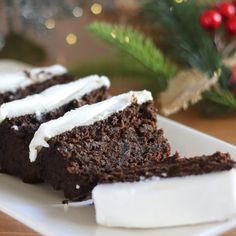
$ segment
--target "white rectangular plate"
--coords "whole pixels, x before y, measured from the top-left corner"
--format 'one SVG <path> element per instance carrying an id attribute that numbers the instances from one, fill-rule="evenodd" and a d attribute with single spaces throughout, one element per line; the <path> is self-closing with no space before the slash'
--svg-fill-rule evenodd
<path id="1" fill-rule="evenodd" d="M 69 205 L 67 212 L 61 203 L 63 196 L 60 192 L 53 191 L 50 187 L 44 184 L 36 185 L 29 185 L 22 183 L 19 179 L 9 176 L 0 174 L 0 187 L 1 191 L 0 198 L 0 210 L 6 213 L 35 230 L 44 235 L 55 236 L 53 235 L 62 236 L 92 236 L 90 235 L 99 236 L 139 236 L 143 235 L 148 236 L 160 235 L 165 236 L 183 236 L 192 235 L 211 236 L 219 234 L 236 226 L 236 218 L 229 221 L 191 226 L 172 228 L 168 228 L 144 230 L 133 230 L 101 227 L 96 224 L 95 217 L 94 207 L 90 205 L 78 203 Z M 211 154 L 216 151 L 229 152 L 236 160 L 236 147 L 209 136 L 160 116 L 158 118 L 158 125 L 164 129 L 166 137 L 168 138 L 172 146 L 172 151 L 178 150 L 181 155 L 190 156 L 205 154 Z"/>

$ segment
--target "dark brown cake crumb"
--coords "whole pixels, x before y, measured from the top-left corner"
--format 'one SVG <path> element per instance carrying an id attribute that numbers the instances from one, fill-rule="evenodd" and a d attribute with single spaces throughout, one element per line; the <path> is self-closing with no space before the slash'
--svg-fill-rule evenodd
<path id="1" fill-rule="evenodd" d="M 221 171 L 228 170 L 235 168 L 235 162 L 233 161 L 228 153 L 223 153 L 217 152 L 212 155 L 206 155 L 190 158 L 179 158 L 179 154 L 176 154 L 170 158 L 165 159 L 156 165 L 150 165 L 149 163 L 140 167 L 123 168 L 116 169 L 112 169 L 101 175 L 99 181 L 101 183 L 124 182 L 130 182 L 139 181 L 141 177 L 141 179 L 145 179 L 153 177 L 167 178 L 174 177 L 179 177 L 193 175 L 199 175 L 213 172 L 217 172 Z"/>
<path id="2" fill-rule="evenodd" d="M 86 104 L 90 104 L 98 102 L 104 100 L 108 96 L 106 87 L 102 87 L 102 88 L 95 90 L 88 94 L 84 95 L 81 99 L 73 101 L 55 110 L 51 111 L 47 113 L 37 114 L 32 114 L 18 117 L 11 119 L 7 119 L 0 123 L 0 131 L 1 135 L 0 144 L 0 164 L 1 172 L 10 174 L 18 176 L 23 179 L 24 182 L 31 183 L 37 182 L 42 180 L 38 176 L 37 170 L 38 170 L 36 163 L 30 163 L 29 156 L 29 144 L 32 139 L 34 134 L 38 128 L 41 124 L 50 120 L 63 116 L 66 112 L 79 107 Z"/>
<path id="3" fill-rule="evenodd" d="M 97 183 L 101 174 L 105 171 L 115 168 L 133 168 L 144 165 L 146 163 L 155 165 L 162 160 L 166 158 L 170 155 L 170 146 L 163 134 L 163 130 L 157 129 L 156 112 L 153 103 L 149 102 L 141 105 L 133 104 L 122 111 L 118 112 L 103 120 L 98 121 L 91 125 L 77 127 L 70 131 L 66 132 L 51 139 L 48 141 L 50 148 L 43 148 L 39 153 L 36 161 L 41 168 L 41 177 L 55 188 L 64 190 L 65 197 L 71 200 L 77 200 L 86 197 Z M 76 186 L 80 186 L 78 189 Z"/>
<path id="4" fill-rule="evenodd" d="M 68 199 L 64 199 L 63 201 L 62 199 L 62 204 L 69 204 L 69 200 Z"/>

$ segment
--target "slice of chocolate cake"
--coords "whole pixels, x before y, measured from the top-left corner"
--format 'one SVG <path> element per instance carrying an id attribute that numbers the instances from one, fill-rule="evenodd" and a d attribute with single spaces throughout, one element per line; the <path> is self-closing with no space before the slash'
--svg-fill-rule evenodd
<path id="1" fill-rule="evenodd" d="M 74 77 L 69 74 L 68 73 L 66 68 L 60 65 L 52 65 L 54 66 L 28 69 L 23 71 L 24 70 L 5 72 L 5 71 L 0 73 L 0 105 L 4 103 L 23 98 L 30 95 L 41 92 L 47 88 L 57 84 L 62 84 L 70 82 L 74 80 Z"/>
<path id="2" fill-rule="evenodd" d="M 178 155 L 164 160 L 157 165 L 152 165 L 148 164 L 141 167 L 136 167 L 113 169 L 101 175 L 99 181 L 101 184 L 96 186 L 93 191 L 93 195 L 96 211 L 96 219 L 98 223 L 107 226 L 141 228 L 164 227 L 203 223 L 229 219 L 236 215 L 236 180 L 235 163 L 228 154 L 218 152 L 212 155 L 189 158 L 178 158 Z"/>
<path id="3" fill-rule="evenodd" d="M 0 144 L 0 165 L 2 172 L 12 174 L 21 177 L 23 181 L 31 183 L 37 181 L 37 169 L 29 160 L 29 144 L 35 132 L 41 124 L 52 119 L 56 119 L 72 109 L 77 108 L 86 104 L 92 104 L 104 100 L 107 96 L 107 90 L 111 84 L 106 77 L 101 77 L 94 75 L 76 81 L 61 85 L 56 85 L 49 88 L 39 94 L 32 95 L 20 100 L 18 100 L 3 104 L 0 108 L 0 131 L 1 135 Z"/>
<path id="4" fill-rule="evenodd" d="M 115 167 L 117 168 L 120 166 L 133 167 L 147 163 L 155 164 L 169 156 L 170 152 L 169 144 L 163 135 L 163 131 L 157 129 L 156 111 L 153 104 L 151 93 L 147 91 L 131 92 L 113 97 L 105 101 L 92 105 L 88 105 L 67 113 L 61 118 L 42 124 L 35 134 L 30 144 L 30 160 L 41 168 L 40 173 L 43 180 L 49 183 L 56 189 L 63 189 L 66 198 L 73 200 L 77 200 L 82 199 L 88 195 L 97 183 L 101 173 Z"/>

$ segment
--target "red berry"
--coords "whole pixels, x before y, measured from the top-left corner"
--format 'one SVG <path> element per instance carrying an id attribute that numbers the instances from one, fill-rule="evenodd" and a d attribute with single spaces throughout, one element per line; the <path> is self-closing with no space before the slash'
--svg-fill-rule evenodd
<path id="1" fill-rule="evenodd" d="M 219 11 L 213 10 L 209 10 L 205 11 L 201 14 L 200 19 L 201 26 L 206 29 L 213 29 L 213 30 L 217 29 L 220 25 L 222 21 L 222 17 L 221 16 L 218 12 Z"/>
<path id="2" fill-rule="evenodd" d="M 226 2 L 222 2 L 218 4 L 217 5 L 218 9 L 221 15 L 226 18 L 229 18 L 235 15 L 236 11 L 236 9 L 234 5 L 234 4 Z"/>
<path id="3" fill-rule="evenodd" d="M 225 26 L 228 32 L 232 34 L 236 34 L 236 16 L 235 16 L 231 18 L 227 20 L 227 21 Z"/>

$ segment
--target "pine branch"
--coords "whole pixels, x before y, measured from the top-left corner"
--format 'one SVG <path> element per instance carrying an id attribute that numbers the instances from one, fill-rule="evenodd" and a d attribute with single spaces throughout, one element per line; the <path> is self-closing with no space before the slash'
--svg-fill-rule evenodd
<path id="1" fill-rule="evenodd" d="M 196 0 L 183 1 L 182 3 L 178 3 L 174 0 L 146 0 L 144 6 L 144 14 L 150 23 L 158 24 L 166 31 L 164 38 L 171 50 L 169 51 L 172 57 L 175 61 L 183 66 L 193 68 L 197 68 L 209 74 L 209 80 L 215 72 L 216 73 L 220 74 L 219 82 L 220 90 L 216 91 L 207 91 L 203 93 L 202 107 L 205 114 L 214 115 L 227 114 L 236 110 L 236 99 L 228 89 L 228 83 L 231 73 L 230 69 L 226 67 L 222 64 L 223 55 L 223 51 L 218 51 L 211 34 L 204 30 L 199 23 L 199 16 L 206 7 L 210 7 L 205 3 L 205 5 L 201 4 Z"/>
<path id="2" fill-rule="evenodd" d="M 203 98 L 204 98 L 203 103 L 204 113 L 210 115 L 229 113 L 235 111 L 236 109 L 236 100 L 235 98 L 229 90 L 222 89 L 218 91 L 207 91 L 202 94 Z"/>
<path id="3" fill-rule="evenodd" d="M 231 69 L 223 65 L 222 65 L 220 73 L 221 73 L 220 77 L 219 78 L 219 84 L 222 89 L 227 90 L 228 90 L 228 82 L 231 76 L 232 71 L 231 70 Z"/>
<path id="4" fill-rule="evenodd" d="M 156 75 L 156 79 L 159 76 L 163 78 L 163 79 L 167 79 L 171 77 L 175 74 L 176 69 L 174 65 L 168 62 L 163 54 L 158 50 L 150 39 L 146 38 L 140 33 L 128 27 L 118 25 L 114 25 L 102 22 L 96 22 L 89 25 L 89 30 L 100 38 L 110 43 L 129 55 L 135 59 L 147 69 Z"/>
<path id="5" fill-rule="evenodd" d="M 143 9 L 146 17 L 150 23 L 159 24 L 166 30 L 165 39 L 172 49 L 171 53 L 175 60 L 185 66 L 192 67 L 196 67 L 203 71 L 207 72 L 210 76 L 221 67 L 222 55 L 218 51 L 209 33 L 202 29 L 199 23 L 199 16 L 203 10 L 204 6 L 199 5 L 196 0 L 183 1 L 182 3 L 178 3 L 174 0 L 146 0 Z"/>

